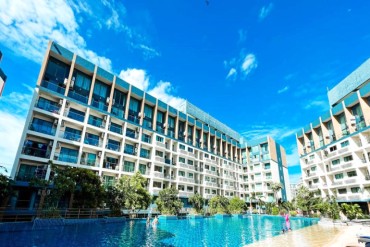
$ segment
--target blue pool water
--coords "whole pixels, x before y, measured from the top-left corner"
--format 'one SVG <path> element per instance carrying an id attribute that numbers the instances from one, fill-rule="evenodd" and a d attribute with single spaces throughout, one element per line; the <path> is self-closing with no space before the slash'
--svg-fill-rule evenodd
<path id="1" fill-rule="evenodd" d="M 178 247 L 213 246 L 241 246 L 264 239 L 268 237 L 281 234 L 281 232 L 284 221 L 283 217 L 275 216 L 255 216 L 244 218 L 229 217 L 221 219 L 214 218 L 177 220 L 161 221 L 156 229 L 146 225 L 145 221 L 130 221 L 118 223 L 103 224 L 99 223 L 91 224 L 84 224 L 69 226 L 64 226 L 56 229 L 10 232 L 6 233 L 0 232 L 0 246 L 64 246 L 70 247 L 75 246 L 130 246 L 134 247 L 143 246 L 174 246 Z M 291 228 L 294 230 L 312 225 L 317 223 L 319 219 L 297 218 L 291 218 Z"/>

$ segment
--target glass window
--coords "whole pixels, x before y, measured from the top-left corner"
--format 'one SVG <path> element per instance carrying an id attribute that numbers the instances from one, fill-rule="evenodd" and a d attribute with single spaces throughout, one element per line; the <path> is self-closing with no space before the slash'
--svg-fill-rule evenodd
<path id="1" fill-rule="evenodd" d="M 164 142 L 164 138 L 160 136 L 157 135 L 156 137 L 156 141 L 163 143 Z"/>
<path id="2" fill-rule="evenodd" d="M 337 148 L 336 146 L 333 146 L 329 148 L 330 152 L 332 152 L 338 149 Z"/>
<path id="3" fill-rule="evenodd" d="M 347 192 L 346 188 L 342 188 L 344 189 L 338 189 L 338 194 L 346 194 Z"/>
<path id="4" fill-rule="evenodd" d="M 344 162 L 352 161 L 353 159 L 352 155 L 348 155 L 350 156 L 347 156 L 343 158 L 344 160 Z"/>
<path id="5" fill-rule="evenodd" d="M 161 182 L 153 181 L 153 187 L 158 188 L 162 188 L 162 186 Z"/>
<path id="6" fill-rule="evenodd" d="M 185 163 L 185 158 L 181 157 L 179 157 L 179 162 L 181 163 Z"/>
<path id="7" fill-rule="evenodd" d="M 188 160 L 188 162 L 187 162 L 189 165 L 193 165 L 194 163 L 194 161 L 192 160 Z"/>
<path id="8" fill-rule="evenodd" d="M 192 179 L 193 177 L 194 179 L 194 174 L 192 173 L 188 173 L 188 177 Z"/>
<path id="9" fill-rule="evenodd" d="M 142 174 L 146 174 L 146 167 L 148 167 L 144 164 L 139 164 L 139 172 Z"/>
<path id="10" fill-rule="evenodd" d="M 351 190 L 352 193 L 359 193 L 360 191 L 360 187 L 352 187 Z"/>
<path id="11" fill-rule="evenodd" d="M 155 166 L 154 169 L 154 171 L 162 173 L 163 169 L 161 166 Z"/>
<path id="12" fill-rule="evenodd" d="M 335 179 L 337 179 L 338 180 L 343 179 L 343 173 L 338 173 L 340 174 L 335 174 Z"/>
<path id="13" fill-rule="evenodd" d="M 345 141 L 340 143 L 340 144 L 342 148 L 348 146 L 349 145 L 349 141 L 347 140 Z"/>
<path id="14" fill-rule="evenodd" d="M 50 58 L 45 72 L 44 80 L 49 81 L 62 85 L 64 81 L 65 78 L 68 78 L 69 72 L 69 65 L 67 65 L 60 61 L 53 58 Z"/>
<path id="15" fill-rule="evenodd" d="M 340 164 L 340 160 L 338 159 L 332 161 L 332 165 L 336 165 Z"/>
<path id="16" fill-rule="evenodd" d="M 179 176 L 184 177 L 185 177 L 185 172 L 183 171 L 179 171 Z"/>
<path id="17" fill-rule="evenodd" d="M 355 171 L 349 171 L 351 172 L 347 172 L 347 176 L 349 177 L 353 177 L 357 176 L 357 172 Z"/>
<path id="18" fill-rule="evenodd" d="M 135 167 L 135 163 L 133 162 L 128 161 L 124 161 L 124 171 L 127 172 L 134 172 Z"/>
<path id="19" fill-rule="evenodd" d="M 185 150 L 186 149 L 185 145 L 181 144 L 179 144 L 179 148 L 182 150 Z"/>
<path id="20" fill-rule="evenodd" d="M 94 85 L 93 96 L 94 99 L 99 101 L 103 99 L 104 100 L 105 100 L 109 92 L 108 85 L 105 84 L 97 80 L 96 80 Z"/>
<path id="21" fill-rule="evenodd" d="M 156 156 L 161 157 L 165 156 L 163 155 L 165 154 L 161 151 L 156 150 Z"/>

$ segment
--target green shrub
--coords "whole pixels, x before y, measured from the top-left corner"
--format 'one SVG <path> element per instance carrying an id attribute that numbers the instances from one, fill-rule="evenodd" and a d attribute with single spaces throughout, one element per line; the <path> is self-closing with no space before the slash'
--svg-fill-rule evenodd
<path id="1" fill-rule="evenodd" d="M 320 218 L 320 214 L 316 213 L 312 213 L 314 214 L 310 215 L 311 218 Z"/>
<path id="2" fill-rule="evenodd" d="M 253 209 L 252 212 L 254 214 L 258 214 L 259 213 L 257 209 Z"/>
<path id="3" fill-rule="evenodd" d="M 293 210 L 294 211 L 291 211 L 289 212 L 292 217 L 293 217 L 297 216 L 297 212 Z"/>
<path id="4" fill-rule="evenodd" d="M 277 207 L 273 207 L 272 210 L 272 215 L 279 215 L 279 208 Z"/>

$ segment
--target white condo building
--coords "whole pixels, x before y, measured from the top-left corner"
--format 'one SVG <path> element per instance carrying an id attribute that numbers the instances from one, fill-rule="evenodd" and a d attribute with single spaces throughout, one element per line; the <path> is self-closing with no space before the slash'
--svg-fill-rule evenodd
<path id="1" fill-rule="evenodd" d="M 303 180 L 303 185 L 316 192 L 316 195 L 324 198 L 328 196 L 336 196 L 338 202 L 354 202 L 359 204 L 364 210 L 369 211 L 370 191 L 370 177 L 369 173 L 370 143 L 370 58 L 328 92 L 328 96 L 331 109 L 297 133 L 297 141 Z"/>
<path id="2" fill-rule="evenodd" d="M 240 134 L 188 102 L 176 109 L 55 43 L 50 42 L 42 65 L 11 175 L 15 179 L 18 190 L 18 202 L 27 201 L 27 205 L 21 206 L 32 208 L 39 198 L 36 191 L 20 189 L 34 177 L 49 179 L 53 176 L 47 162 L 51 160 L 55 165 L 80 167 L 96 171 L 106 186 L 112 185 L 119 177 L 139 171 L 148 181 L 148 190 L 154 196 L 164 188 L 172 186 L 179 190 L 179 196 L 186 204 L 189 197 L 198 192 L 207 199 L 217 195 L 223 195 L 227 197 L 238 196 L 248 201 L 252 191 L 265 200 L 273 201 L 273 193 L 270 186 L 274 182 L 281 182 L 284 188 L 279 192 L 279 197 L 286 201 L 290 195 L 285 150 L 271 138 L 267 137 L 251 142 L 246 142 Z"/>

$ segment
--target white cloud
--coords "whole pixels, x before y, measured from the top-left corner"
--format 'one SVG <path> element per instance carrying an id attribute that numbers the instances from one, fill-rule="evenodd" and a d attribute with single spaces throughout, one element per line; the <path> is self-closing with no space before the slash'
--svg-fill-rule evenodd
<path id="1" fill-rule="evenodd" d="M 170 82 L 159 81 L 154 85 L 150 82 L 150 78 L 146 71 L 142 69 L 131 68 L 121 71 L 119 77 L 133 85 L 147 92 L 153 96 L 174 107 L 178 109 L 186 100 L 175 96 L 174 97 L 175 89 Z"/>
<path id="2" fill-rule="evenodd" d="M 23 56 L 31 60 L 38 62 L 42 60 L 49 39 L 54 40 L 63 46 L 75 52 L 85 58 L 108 70 L 112 70 L 111 60 L 107 58 L 98 55 L 94 52 L 88 49 L 85 41 L 78 31 L 79 27 L 72 9 L 64 0 L 36 1 L 4 0 L 0 2 L 0 35 L 0 42 L 18 55 Z M 79 5 L 79 8 L 82 9 L 84 5 Z"/>
<path id="3" fill-rule="evenodd" d="M 259 19 L 262 20 L 266 18 L 270 13 L 273 8 L 273 3 L 269 3 L 267 6 L 263 6 L 260 11 L 259 14 Z"/>
<path id="4" fill-rule="evenodd" d="M 302 107 L 306 110 L 310 110 L 314 108 L 321 110 L 319 111 L 324 111 L 329 110 L 329 104 L 326 100 L 322 100 L 316 99 L 318 100 L 315 100 L 307 104 L 307 103 Z"/>
<path id="5" fill-rule="evenodd" d="M 0 165 L 5 167 L 10 174 L 17 150 L 23 129 L 26 117 L 32 97 L 32 90 L 27 86 L 26 86 L 29 91 L 25 93 L 16 92 L 12 92 L 7 95 L 3 95 L 0 99 L 0 118 L 4 124 L 0 124 L 0 140 L 2 140 L 0 143 L 0 156 L 1 158 Z"/>
<path id="6" fill-rule="evenodd" d="M 148 92 L 148 93 L 157 98 L 178 109 L 185 101 L 185 99 L 173 96 L 174 91 L 174 87 L 172 86 L 170 82 L 169 82 L 159 81 L 156 86 Z"/>
<path id="7" fill-rule="evenodd" d="M 256 68 L 257 68 L 257 63 L 256 58 L 254 54 L 247 54 L 245 57 L 241 66 L 241 71 L 245 74 L 243 75 L 248 75 L 250 72 Z"/>
<path id="8" fill-rule="evenodd" d="M 231 76 L 231 79 L 236 79 L 237 73 L 236 69 L 235 68 L 231 68 L 227 76 L 226 75 L 226 79 L 229 79 Z"/>
<path id="9" fill-rule="evenodd" d="M 132 68 L 134 69 L 129 68 L 125 70 L 121 70 L 119 77 L 133 85 L 145 91 L 147 91 L 147 90 L 149 86 L 149 78 L 145 70 Z"/>
<path id="10" fill-rule="evenodd" d="M 247 131 L 242 131 L 242 135 L 246 137 L 247 140 L 252 140 L 265 136 L 270 136 L 275 139 L 275 140 L 280 141 L 284 140 L 286 138 L 291 137 L 301 129 L 302 128 L 293 128 L 288 126 L 280 125 L 251 125 Z"/>
<path id="11" fill-rule="evenodd" d="M 289 90 L 289 86 L 285 86 L 284 88 L 278 90 L 277 93 L 280 94 L 285 92 Z"/>
<path id="12" fill-rule="evenodd" d="M 237 79 L 237 75 L 241 75 L 240 79 L 245 79 L 252 71 L 256 69 L 258 65 L 257 60 L 255 55 L 251 53 L 246 54 L 243 50 L 242 48 L 242 50 L 239 57 L 235 57 L 229 60 L 229 61 L 225 60 L 224 63 L 225 68 L 229 70 L 228 75 L 227 73 L 226 79 L 233 80 Z"/>

